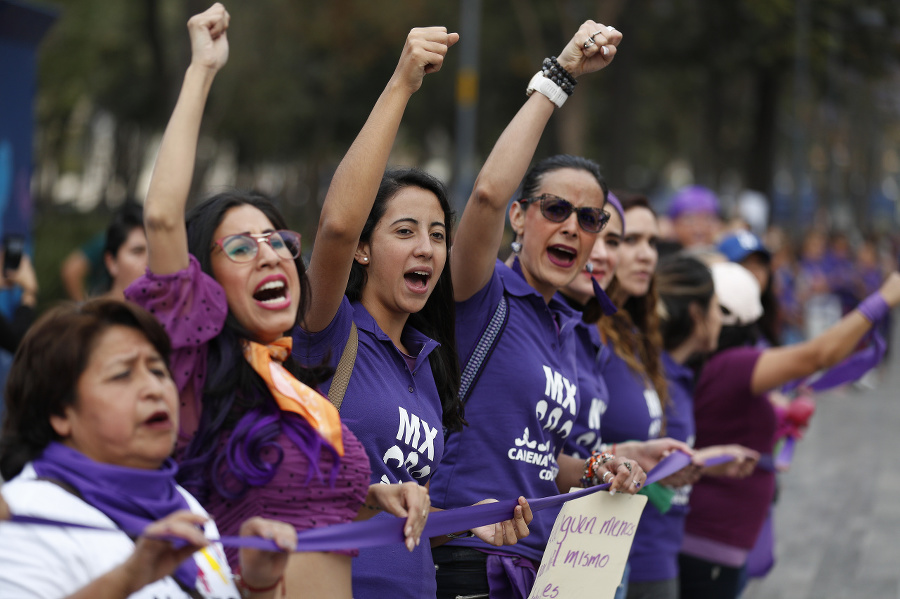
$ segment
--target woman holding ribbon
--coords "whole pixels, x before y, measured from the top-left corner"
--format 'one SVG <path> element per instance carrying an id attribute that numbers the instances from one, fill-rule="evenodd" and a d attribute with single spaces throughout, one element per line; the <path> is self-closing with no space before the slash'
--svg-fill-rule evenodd
<path id="1" fill-rule="evenodd" d="M 164 329 L 148 312 L 117 300 L 94 300 L 81 306 L 65 305 L 50 311 L 30 330 L 17 353 L 9 375 L 0 456 L 0 472 L 7 481 L 1 491 L 15 517 L 27 516 L 56 521 L 54 526 L 0 523 L 0 597 L 83 597 L 99 598 L 206 597 L 210 598 L 273 597 L 288 559 L 287 553 L 242 549 L 240 554 L 241 576 L 234 579 L 219 542 L 216 525 L 192 495 L 175 483 L 176 464 L 170 458 L 178 428 L 178 394 L 167 364 L 171 347 Z M 240 526 L 240 534 L 268 537 L 283 551 L 294 550 L 297 533 L 287 524 L 253 517 Z"/>
<path id="2" fill-rule="evenodd" d="M 622 36 L 616 29 L 588 21 L 582 25 L 558 58 L 548 58 L 528 86 L 528 100 L 506 128 L 482 168 L 459 225 L 450 259 L 457 310 L 457 343 L 461 362 L 467 364 L 463 375 L 466 427 L 447 436 L 444 457 L 430 485 L 434 504 L 447 508 L 465 506 L 484 496 L 501 497 L 512 489 L 527 496 L 547 497 L 583 483 L 610 482 L 612 492 L 635 492 L 646 477 L 638 461 L 607 455 L 589 463 L 560 453 L 579 409 L 573 328 L 579 316 L 555 295 L 583 269 L 596 238 L 605 223 L 606 184 L 593 162 L 575 156 L 553 156 L 528 168 L 544 128 L 555 108 L 562 105 L 575 86 L 575 77 L 601 69 L 611 62 Z M 485 593 L 506 597 L 527 596 L 549 535 L 553 518 L 536 518 L 531 535 L 502 553 L 473 538 L 457 538 L 434 550 L 438 581 L 438 598 Z M 523 194 L 508 211 L 516 237 L 512 267 L 495 259 L 503 236 L 506 206 L 521 181 Z M 664 441 L 643 450 L 648 469 L 669 449 L 682 446 Z M 484 359 L 469 377 L 472 355 Z"/>
<path id="3" fill-rule="evenodd" d="M 791 381 L 807 377 L 820 370 L 831 368 L 848 356 L 870 329 L 900 303 L 900 273 L 892 273 L 880 288 L 834 325 L 818 336 L 805 342 L 781 347 L 759 349 L 757 323 L 763 311 L 758 282 L 751 273 L 737 263 L 723 262 L 711 266 L 717 296 L 723 315 L 717 350 L 702 367 L 694 391 L 694 413 L 696 424 L 696 445 L 698 449 L 725 443 L 737 443 L 764 455 L 772 453 L 776 435 L 776 413 L 766 393 Z M 741 571 L 763 525 L 774 494 L 775 476 L 771 468 L 757 467 L 749 477 L 742 479 L 704 477 L 693 486 L 679 563 L 681 597 L 734 598 L 738 596 Z"/>
<path id="4" fill-rule="evenodd" d="M 256 193 L 224 192 L 198 204 L 185 216 L 203 110 L 214 76 L 227 60 L 229 14 L 219 3 L 188 22 L 193 54 L 180 95 L 162 141 L 144 209 L 149 249 L 149 273 L 126 290 L 127 297 L 150 310 L 164 325 L 173 342 L 172 372 L 181 396 L 181 424 L 177 454 L 182 468 L 181 480 L 198 495 L 224 534 L 233 534 L 249 515 L 268 515 L 303 529 L 345 522 L 382 510 L 406 518 L 406 545 L 411 551 L 418 541 L 430 506 L 426 490 L 415 484 L 369 486 L 369 461 L 359 440 L 341 423 L 337 410 L 312 388 L 329 373 L 320 368 L 303 368 L 291 359 L 291 331 L 298 327 L 310 298 L 298 234 L 288 230 L 283 217 L 270 200 Z M 292 555 L 285 573 L 285 587 L 295 596 L 351 598 L 350 569 L 352 551 L 337 553 L 305 553 Z"/>
<path id="5" fill-rule="evenodd" d="M 340 368 L 339 358 L 348 344 L 357 351 L 340 407 L 341 419 L 362 442 L 369 456 L 373 484 L 406 482 L 425 488 L 439 465 L 444 451 L 444 429 L 460 431 L 463 422 L 458 402 L 459 368 L 455 350 L 453 290 L 446 262 L 450 247 L 452 214 L 444 184 L 417 168 L 384 170 L 405 108 L 427 74 L 439 71 L 448 50 L 460 37 L 440 26 L 411 30 L 395 71 L 369 117 L 335 173 L 324 203 L 309 271 L 312 301 L 301 328 L 294 329 L 294 358 L 303 364 L 316 364 L 329 360 L 332 367 Z M 415 599 L 435 596 L 435 570 L 429 546 L 419 546 L 411 553 L 395 545 L 362 550 L 353 564 L 353 590 L 355 598 L 383 597 L 387 587 L 393 597 Z M 531 515 L 524 497 L 507 522 L 466 530 L 493 545 L 511 544 L 527 534 Z M 334 380 L 324 383 L 334 401 Z"/>
<path id="6" fill-rule="evenodd" d="M 660 358 L 665 374 L 670 399 L 665 410 L 667 435 L 693 445 L 695 434 L 693 411 L 693 381 L 692 360 L 715 349 L 721 325 L 721 315 L 709 269 L 695 258 L 678 255 L 661 260 L 654 275 L 654 285 L 658 294 L 658 310 L 663 347 Z M 759 457 L 757 452 L 736 445 L 710 446 L 694 452 L 693 467 L 662 483 L 643 512 L 629 558 L 630 571 L 628 593 L 629 599 L 678 599 L 678 555 L 684 533 L 684 524 L 691 487 L 702 475 L 744 477 L 751 473 Z"/>

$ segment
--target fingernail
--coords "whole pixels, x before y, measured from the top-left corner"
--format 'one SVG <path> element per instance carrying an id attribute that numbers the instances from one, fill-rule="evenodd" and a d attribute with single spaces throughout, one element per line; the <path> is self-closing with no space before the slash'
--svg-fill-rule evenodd
<path id="1" fill-rule="evenodd" d="M 607 56 L 609 52 L 608 50 L 609 49 L 604 46 L 601 49 L 601 53 L 605 56 Z"/>
<path id="2" fill-rule="evenodd" d="M 610 495 L 615 495 L 616 493 L 616 489 L 610 488 L 610 492 L 609 490 Z"/>

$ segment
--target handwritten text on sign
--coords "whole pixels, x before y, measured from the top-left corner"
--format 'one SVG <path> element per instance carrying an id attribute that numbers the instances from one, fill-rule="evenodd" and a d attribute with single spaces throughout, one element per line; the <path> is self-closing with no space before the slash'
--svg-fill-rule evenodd
<path id="1" fill-rule="evenodd" d="M 610 495 L 602 491 L 564 504 L 553 528 L 529 599 L 564 599 L 590 596 L 594 599 L 613 599 L 617 587 L 620 583 L 641 514 L 647 501 L 643 495 Z"/>

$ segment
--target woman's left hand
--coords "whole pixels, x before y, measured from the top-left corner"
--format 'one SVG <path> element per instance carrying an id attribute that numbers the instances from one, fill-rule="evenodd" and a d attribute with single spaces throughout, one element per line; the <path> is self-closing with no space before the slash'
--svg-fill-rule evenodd
<path id="1" fill-rule="evenodd" d="M 408 550 L 412 551 L 420 544 L 421 535 L 431 509 L 431 504 L 427 489 L 413 482 L 407 482 L 400 484 L 376 484 L 370 485 L 364 509 L 382 510 L 399 517 L 408 519 L 404 528 L 405 543 Z"/>
<path id="2" fill-rule="evenodd" d="M 273 540 L 282 551 L 264 551 L 247 547 L 241 548 L 240 553 L 241 576 L 243 580 L 249 587 L 260 588 L 268 588 L 276 585 L 283 575 L 290 553 L 296 550 L 297 542 L 297 533 L 295 528 L 286 523 L 254 516 L 243 523 L 240 528 L 239 536 L 256 536 Z"/>
<path id="3" fill-rule="evenodd" d="M 530 534 L 529 525 L 533 518 L 532 510 L 526 499 L 520 496 L 518 500 L 518 504 L 515 508 L 513 518 L 493 524 L 472 528 L 472 532 L 475 536 L 489 544 L 496 546 L 513 545 Z M 474 504 L 479 505 L 496 502 L 496 499 L 486 499 Z"/>

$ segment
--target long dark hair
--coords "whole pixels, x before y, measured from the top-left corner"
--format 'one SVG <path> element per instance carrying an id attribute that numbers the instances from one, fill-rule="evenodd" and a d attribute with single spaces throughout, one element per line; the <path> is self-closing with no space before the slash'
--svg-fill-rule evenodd
<path id="1" fill-rule="evenodd" d="M 435 287 L 422 310 L 409 316 L 408 324 L 441 344 L 428 357 L 441 401 L 444 427 L 458 432 L 465 423 L 459 398 L 460 370 L 455 341 L 455 305 L 449 263 L 449 253 L 452 236 L 453 212 L 443 183 L 428 173 L 416 168 L 387 169 L 381 182 L 373 205 L 360 236 L 360 242 L 369 242 L 376 225 L 385 214 L 388 203 L 398 192 L 407 187 L 417 187 L 432 193 L 436 196 L 443 212 L 446 232 L 445 240 L 448 259 Z M 346 289 L 346 295 L 350 301 L 359 301 L 367 281 L 367 269 L 354 260 Z"/>
<path id="2" fill-rule="evenodd" d="M 19 474 L 26 463 L 40 456 L 45 448 L 59 437 L 50 424 L 51 416 L 64 416 L 66 408 L 76 404 L 78 382 L 87 367 L 98 340 L 110 327 L 120 325 L 134 329 L 143 334 L 168 365 L 170 342 L 165 330 L 155 317 L 135 304 L 113 299 L 95 299 L 82 304 L 68 303 L 56 307 L 47 312 L 29 329 L 16 353 L 6 382 L 5 401 L 6 410 L 0 440 L 0 475 L 7 480 Z"/>
<path id="3" fill-rule="evenodd" d="M 683 254 L 676 254 L 666 258 L 659 263 L 655 276 L 659 297 L 658 312 L 660 316 L 660 326 L 664 347 L 668 352 L 677 348 L 690 338 L 694 331 L 696 323 L 691 313 L 691 306 L 695 305 L 706 313 L 715 294 L 714 282 L 709 268 L 696 258 Z"/>
<path id="4" fill-rule="evenodd" d="M 282 431 L 308 456 L 311 474 L 319 474 L 318 465 L 322 448 L 328 451 L 335 457 L 332 478 L 338 465 L 337 454 L 305 420 L 293 413 L 280 411 L 264 382 L 242 356 L 242 339 L 254 339 L 229 310 L 222 332 L 208 343 L 207 367 L 200 422 L 197 430 L 181 458 L 179 480 L 202 500 L 208 495 L 210 485 L 225 497 L 238 497 L 251 486 L 262 486 L 274 477 L 284 452 L 275 439 Z M 275 229 L 287 229 L 287 223 L 272 201 L 260 193 L 233 190 L 215 195 L 192 208 L 186 215 L 188 248 L 206 274 L 213 276 L 211 256 L 215 232 L 229 210 L 244 205 L 255 207 L 267 217 Z M 314 388 L 333 373 L 326 367 L 304 368 L 289 357 L 283 364 L 298 380 Z M 295 324 L 300 324 L 309 304 L 310 288 L 302 257 L 294 259 L 302 291 Z M 268 463 L 260 457 L 265 448 L 273 448 L 279 456 L 275 463 Z M 220 446 L 222 433 L 230 431 L 223 450 Z"/>
<path id="5" fill-rule="evenodd" d="M 757 323 L 758 330 L 768 344 L 773 347 L 782 345 L 780 325 L 782 318 L 780 304 L 774 288 L 774 275 L 770 263 L 768 264 L 769 274 L 768 283 L 762 291 L 760 299 L 763 307 L 763 314 Z"/>
<path id="6" fill-rule="evenodd" d="M 126 242 L 133 229 L 144 229 L 142 210 L 141 206 L 131 201 L 125 204 L 113 215 L 107 228 L 104 249 L 104 253 L 109 255 L 114 259 L 116 258 L 122 245 Z"/>

